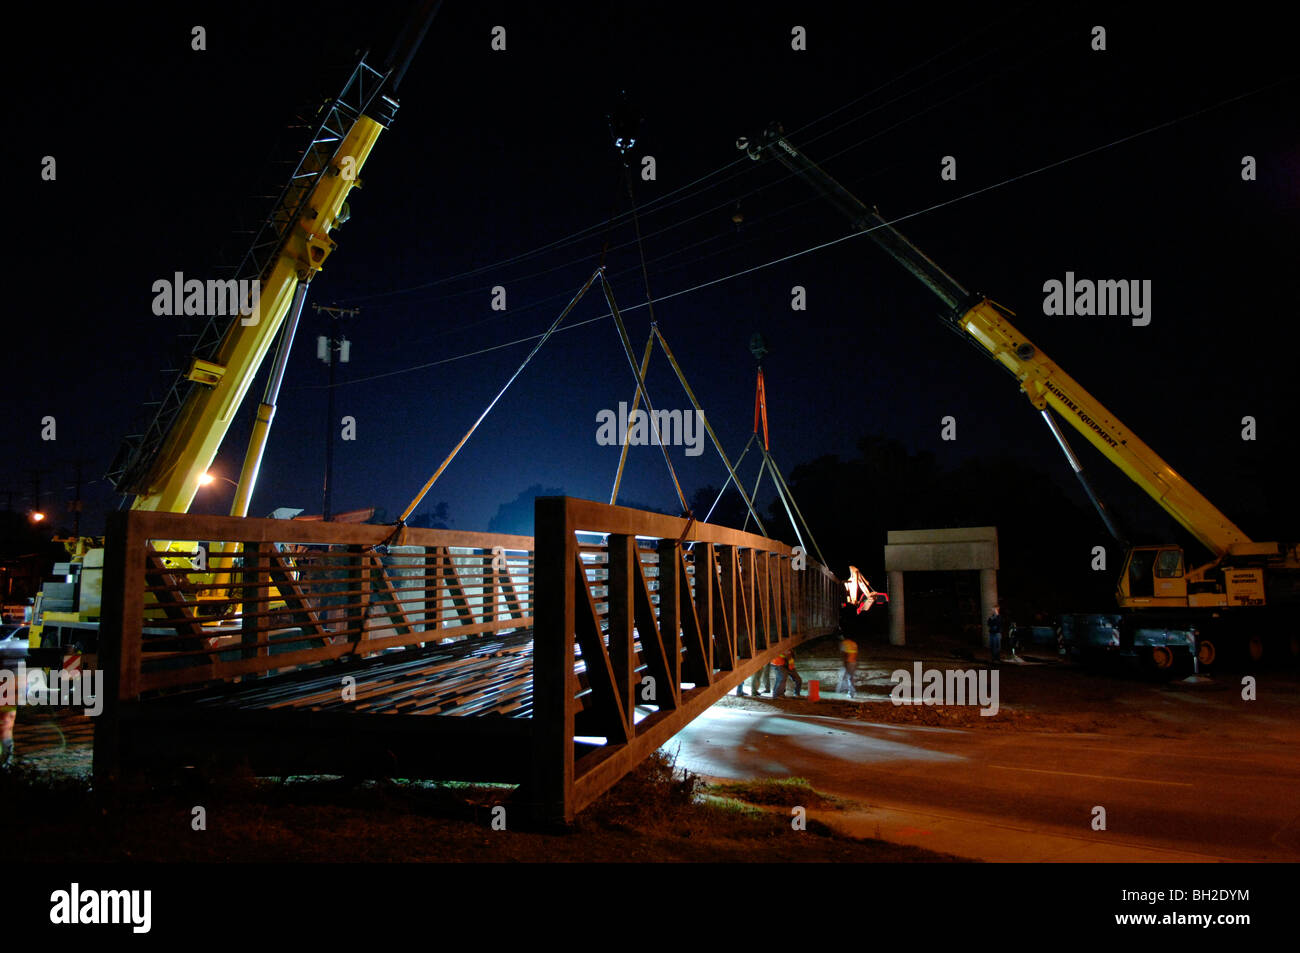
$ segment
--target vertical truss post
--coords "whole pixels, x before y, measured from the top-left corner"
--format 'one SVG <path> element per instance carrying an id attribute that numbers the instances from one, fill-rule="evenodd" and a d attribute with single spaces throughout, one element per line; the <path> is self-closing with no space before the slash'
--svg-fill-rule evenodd
<path id="1" fill-rule="evenodd" d="M 611 534 L 607 540 L 608 564 L 608 649 L 616 690 L 626 716 L 629 738 L 634 730 L 635 700 L 634 696 L 636 656 L 634 642 L 634 573 L 639 568 L 633 564 L 638 558 L 635 535 Z"/>
<path id="2" fill-rule="evenodd" d="M 566 499 L 552 497 L 535 500 L 535 572 L 533 695 L 534 702 L 532 759 L 529 803 L 536 815 L 544 821 L 568 823 L 573 820 L 574 750 L 573 740 L 575 683 L 574 663 L 575 595 L 577 545 Z"/>

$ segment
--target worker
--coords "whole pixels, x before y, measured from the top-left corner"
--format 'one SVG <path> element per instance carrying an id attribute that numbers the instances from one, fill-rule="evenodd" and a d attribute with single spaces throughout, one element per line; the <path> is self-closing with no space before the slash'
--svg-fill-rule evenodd
<path id="1" fill-rule="evenodd" d="M 0 768 L 7 767 L 13 758 L 14 744 L 13 735 L 17 709 L 15 704 L 0 704 Z"/>
<path id="2" fill-rule="evenodd" d="M 771 691 L 771 666 L 765 664 L 756 671 L 749 681 L 750 685 L 750 694 L 754 697 L 758 697 L 764 692 Z M 743 680 L 736 688 L 736 696 L 745 697 Z"/>
<path id="3" fill-rule="evenodd" d="M 776 671 L 776 679 L 773 691 L 773 698 L 783 697 L 787 676 L 793 680 L 795 688 L 794 697 L 799 698 L 802 688 L 802 680 L 796 668 L 793 650 L 789 650 L 774 658 L 772 664 Z"/>
<path id="4" fill-rule="evenodd" d="M 998 605 L 994 604 L 992 608 L 992 612 L 987 621 L 991 662 L 995 666 L 1000 665 L 1000 644 L 1004 621 Z"/>
<path id="5" fill-rule="evenodd" d="M 837 686 L 837 692 L 845 693 L 850 698 L 855 698 L 854 678 L 857 666 L 858 646 L 856 642 L 845 634 L 841 640 L 840 645 L 843 667 Z"/>

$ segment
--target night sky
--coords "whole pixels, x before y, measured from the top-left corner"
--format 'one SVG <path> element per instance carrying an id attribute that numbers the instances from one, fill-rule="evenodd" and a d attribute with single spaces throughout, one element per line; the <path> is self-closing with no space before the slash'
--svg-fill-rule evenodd
<path id="1" fill-rule="evenodd" d="M 950 467 L 972 457 L 1021 459 L 1083 501 L 1049 432 L 1006 374 L 937 322 L 938 301 L 863 235 L 687 294 L 673 294 L 847 235 L 839 213 L 776 163 L 740 159 L 734 141 L 780 119 L 792 141 L 887 219 L 911 215 L 897 227 L 962 283 L 1015 311 L 1016 325 L 1251 535 L 1268 541 L 1298 531 L 1290 453 L 1295 440 L 1295 291 L 1300 164 L 1294 61 L 1282 8 L 1250 6 L 1192 18 L 1185 6 L 1137 15 L 1125 5 L 863 5 L 851 16 L 830 5 L 574 4 L 446 2 L 401 87 L 398 117 L 374 149 L 333 253 L 307 300 L 362 309 L 347 325 L 352 361 L 339 369 L 338 414 L 357 418 L 357 440 L 336 444 L 335 511 L 374 505 L 394 519 L 522 360 L 530 342 L 451 360 L 542 332 L 597 265 L 608 232 L 607 267 L 639 356 L 649 327 L 638 253 L 605 116 L 624 89 L 645 120 L 633 159 L 654 155 L 658 179 L 636 186 L 655 316 L 733 459 L 750 434 L 755 372 L 747 341 L 761 330 L 773 351 L 765 363 L 774 456 L 786 471 L 827 453 L 850 457 L 865 433 L 894 438 Z M 82 8 L 34 6 L 20 47 L 8 282 L 4 490 L 30 508 L 32 468 L 42 470 L 43 505 L 66 527 L 74 460 L 84 460 L 87 533 L 119 499 L 101 476 L 163 386 L 179 321 L 151 314 L 152 283 L 177 271 L 204 277 L 241 250 L 234 230 L 262 209 L 249 197 L 279 185 L 270 157 L 300 103 L 333 94 L 355 49 L 370 46 L 378 63 L 405 3 L 261 2 Z M 610 319 L 558 333 L 534 360 L 429 495 L 456 529 L 487 529 L 500 508 L 532 487 L 607 500 L 619 449 L 596 445 L 596 414 L 631 399 L 634 383 Z M 326 369 L 314 356 L 321 323 L 308 311 L 293 354 L 251 515 L 286 506 L 321 512 Z M 1066 275 L 1152 281 L 1152 321 L 1043 315 L 1043 282 Z M 1157 532 L 1170 521 L 1080 437 L 1073 441 L 1108 502 L 1131 522 Z M 679 510 L 657 447 L 633 448 L 620 502 Z M 212 470 L 236 478 L 265 367 Z M 687 494 L 726 478 L 717 454 L 689 457 L 673 454 Z M 648 387 L 658 409 L 689 407 L 662 354 L 655 354 Z M 1164 124 L 1164 128 L 955 202 L 956 198 Z M 233 490 L 222 482 L 200 492 L 195 511 L 225 512 Z M 596 290 L 571 315 L 572 324 L 607 312 Z M 942 156 L 957 158 L 957 181 L 940 181 Z M 791 311 L 791 286 L 806 287 L 808 310 Z M 190 50 L 193 25 L 207 27 L 207 51 Z M 957 441 L 939 439 L 943 416 L 957 417 Z M 39 179 L 44 155 L 57 158 L 57 181 Z M 1258 419 L 1258 440 L 1240 439 L 1244 415 Z M 490 310 L 494 285 L 507 288 L 507 311 Z M 57 441 L 41 441 L 43 416 L 57 418 Z M 493 26 L 506 26 L 507 50 L 489 48 Z M 792 26 L 807 28 L 807 50 L 791 50 Z M 1096 24 L 1107 28 L 1107 51 L 1089 48 Z M 1244 155 L 1256 157 L 1258 180 L 1242 181 Z M 491 528 L 529 532 L 507 519 Z"/>

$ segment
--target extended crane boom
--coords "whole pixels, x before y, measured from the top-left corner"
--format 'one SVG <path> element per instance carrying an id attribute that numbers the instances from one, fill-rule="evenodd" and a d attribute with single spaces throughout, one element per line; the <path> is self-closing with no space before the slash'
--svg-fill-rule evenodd
<path id="1" fill-rule="evenodd" d="M 1098 401 L 1010 323 L 1011 312 L 987 298 L 970 293 L 887 222 L 789 143 L 776 126 L 768 129 L 761 144 L 748 146 L 748 155 L 756 159 L 768 153 L 819 190 L 849 217 L 855 229 L 864 232 L 931 290 L 947 307 L 944 318 L 1014 376 L 1033 406 L 1041 411 L 1049 407 L 1064 419 L 1154 499 L 1211 552 L 1220 557 L 1252 543 L 1241 530 Z"/>
<path id="2" fill-rule="evenodd" d="M 272 419 L 284 363 L 307 286 L 336 246 L 330 234 L 349 218 L 347 199 L 352 189 L 361 186 L 360 174 L 375 143 L 394 118 L 398 105 L 392 96 L 441 4 L 439 0 L 420 0 L 379 72 L 360 56 L 338 95 L 321 106 L 313 121 L 313 136 L 237 269 L 234 281 L 256 284 L 252 308 L 238 314 L 210 314 L 186 366 L 177 376 L 143 435 L 126 440 L 108 477 L 121 492 L 135 494 L 132 509 L 186 512 L 275 339 L 283 335 L 282 353 L 258 411 L 235 502 L 236 515 L 245 515 Z"/>
<path id="3" fill-rule="evenodd" d="M 441 5 L 441 0 L 418 0 L 380 70 L 370 67 L 363 52 L 351 67 L 338 95 L 324 101 L 306 123 L 312 134 L 231 279 L 184 282 L 178 273 L 164 297 L 182 305 L 163 313 L 195 315 L 205 319 L 196 342 L 142 434 L 126 438 L 107 476 L 120 493 L 134 495 L 133 510 L 187 512 L 268 352 L 279 338 L 279 351 L 256 414 L 231 514 L 245 517 L 260 467 L 297 320 L 309 285 L 336 246 L 330 234 L 349 218 L 348 198 L 378 138 L 394 118 L 398 105 L 393 95 Z M 104 548 L 83 539 L 65 575 L 87 580 L 71 585 L 73 597 L 46 600 L 38 593 L 28 647 L 50 651 L 75 645 L 93 652 L 97 637 Z M 198 597 L 229 601 L 220 588 L 229 585 L 236 552 L 220 547 L 212 549 L 213 588 Z M 163 540 L 162 549 L 186 554 L 198 544 Z M 188 554 L 168 558 L 165 564 L 192 567 Z"/>
<path id="4" fill-rule="evenodd" d="M 187 511 L 200 485 L 199 479 L 211 464 L 259 368 L 276 339 L 300 283 L 310 282 L 335 247 L 329 233 L 347 219 L 346 200 L 370 151 L 394 114 L 397 104 L 379 93 L 384 77 L 361 60 L 338 97 L 322 111 L 314 140 L 263 226 L 239 270 L 260 286 L 251 314 L 210 315 L 199 344 L 143 437 L 124 448 L 123 462 L 111 475 L 120 491 L 135 494 L 133 509 L 181 512 Z M 369 109 L 378 113 L 379 119 L 366 114 Z"/>
<path id="5" fill-rule="evenodd" d="M 1100 631 L 1104 647 L 1144 651 L 1162 669 L 1172 664 L 1171 645 L 1195 646 L 1197 658 L 1207 664 L 1215 658 L 1214 644 L 1204 634 L 1232 631 L 1244 635 L 1251 657 L 1260 658 L 1265 634 L 1289 640 L 1292 655 L 1300 654 L 1300 637 L 1296 636 L 1295 613 L 1300 604 L 1300 545 L 1255 542 L 1011 323 L 1012 312 L 984 296 L 970 293 L 887 222 L 791 144 L 779 125 L 770 126 L 756 144 L 742 138 L 737 144 L 755 161 L 769 155 L 812 186 L 849 217 L 854 229 L 866 233 L 943 302 L 942 320 L 1012 375 L 1033 406 L 1040 411 L 1113 536 L 1122 538 L 1092 489 L 1053 414 L 1065 420 L 1164 509 L 1214 556 L 1210 563 L 1188 568 L 1181 548 L 1175 545 L 1129 546 L 1115 596 L 1123 609 L 1166 610 L 1164 629 L 1139 628 L 1112 617 L 1078 615 L 1063 617 L 1063 623 Z"/>

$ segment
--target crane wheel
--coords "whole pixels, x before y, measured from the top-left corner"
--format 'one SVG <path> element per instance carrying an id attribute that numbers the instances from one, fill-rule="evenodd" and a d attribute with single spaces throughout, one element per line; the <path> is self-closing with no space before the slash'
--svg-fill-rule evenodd
<path id="1" fill-rule="evenodd" d="M 1197 651 L 1197 658 L 1200 664 L 1208 666 L 1214 663 L 1216 656 L 1216 651 L 1213 643 L 1208 641 L 1202 641 L 1198 644 Z"/>
<path id="2" fill-rule="evenodd" d="M 1173 663 L 1173 654 L 1166 646 L 1157 646 L 1152 648 L 1152 660 L 1158 670 L 1166 670 L 1172 667 Z"/>
<path id="3" fill-rule="evenodd" d="M 1254 635 L 1249 638 L 1247 645 L 1248 655 L 1252 662 L 1259 662 L 1265 655 L 1264 639 L 1258 635 Z"/>

